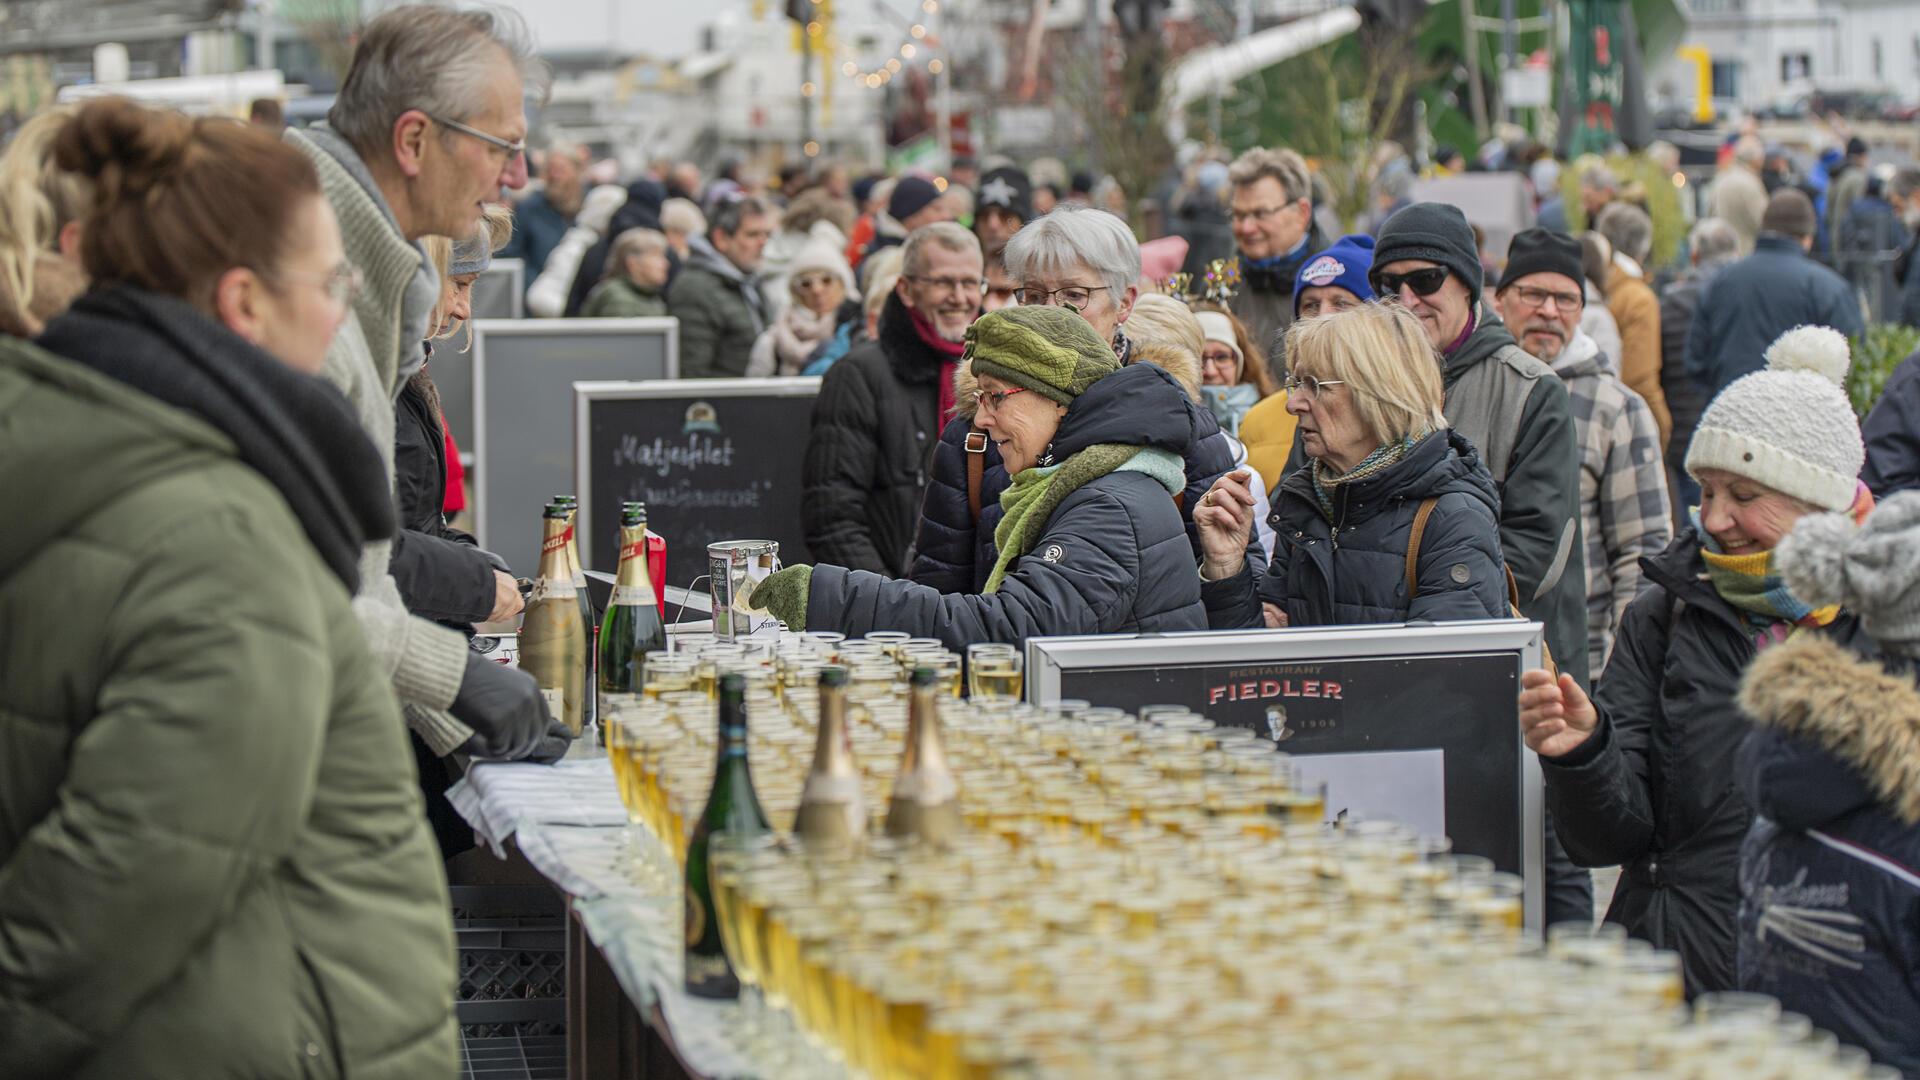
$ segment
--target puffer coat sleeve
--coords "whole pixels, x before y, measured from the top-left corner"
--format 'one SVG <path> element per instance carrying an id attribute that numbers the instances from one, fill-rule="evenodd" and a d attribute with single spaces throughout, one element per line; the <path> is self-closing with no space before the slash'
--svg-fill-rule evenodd
<path id="1" fill-rule="evenodd" d="M 1662 683 L 1669 643 L 1671 599 L 1663 589 L 1645 591 L 1627 608 L 1605 675 L 1591 697 L 1600 721 L 1585 743 L 1556 759 L 1542 758 L 1548 805 L 1556 819 L 1561 840 L 1576 865 L 1592 867 L 1628 864 L 1648 852 L 1655 838 L 1655 824 L 1649 756 L 1651 727 L 1665 714 Z"/>
<path id="2" fill-rule="evenodd" d="M 126 583 L 106 640 L 84 643 L 106 657 L 104 679 L 90 691 L 98 710 L 75 740 L 51 812 L 30 829 L 0 864 L 0 1055 L 17 1078 L 70 1076 L 156 995 L 164 994 L 259 878 L 290 854 L 311 805 L 333 694 L 328 628 L 308 596 L 315 583 L 284 566 L 283 535 L 262 536 L 245 513 L 227 512 L 175 526 Z"/>
<path id="3" fill-rule="evenodd" d="M 881 574 L 890 574 L 890 561 L 875 544 L 869 507 L 876 461 L 881 452 L 878 436 L 880 397 L 861 366 L 845 362 L 836 364 L 825 374 L 813 409 L 803 468 L 802 524 L 809 553 L 818 561 Z"/>
<path id="4" fill-rule="evenodd" d="M 995 594 L 945 594 L 925 585 L 832 566 L 816 566 L 812 577 L 807 619 L 809 629 L 832 629 L 855 636 L 882 629 L 938 637 L 954 650 L 985 640 L 1016 643 L 1033 636 L 1203 629 L 1206 621 L 1198 597 L 1199 583 L 1180 518 L 1164 488 L 1143 473 L 1117 472 L 1088 483 L 1062 501 L 1029 553 L 1016 560 Z"/>

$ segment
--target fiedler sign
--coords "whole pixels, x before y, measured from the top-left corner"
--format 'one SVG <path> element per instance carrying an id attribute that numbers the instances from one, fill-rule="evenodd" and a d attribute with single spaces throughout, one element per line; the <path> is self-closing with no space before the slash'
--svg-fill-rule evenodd
<path id="1" fill-rule="evenodd" d="M 1304 777 L 1326 783 L 1328 816 L 1394 817 L 1427 832 L 1445 832 L 1458 852 L 1488 856 L 1501 868 L 1528 877 L 1530 903 L 1538 894 L 1542 834 L 1538 764 L 1521 742 L 1517 716 L 1518 674 L 1539 658 L 1539 624 L 1501 620 L 1457 624 L 1034 639 L 1028 642 L 1027 696 L 1038 704 L 1072 698 L 1134 711 L 1149 705 L 1183 705 L 1217 723 L 1252 728 L 1294 757 Z"/>

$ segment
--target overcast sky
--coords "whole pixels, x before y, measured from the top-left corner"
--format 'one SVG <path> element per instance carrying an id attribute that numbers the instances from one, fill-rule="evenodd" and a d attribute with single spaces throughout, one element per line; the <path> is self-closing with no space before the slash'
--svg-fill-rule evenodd
<path id="1" fill-rule="evenodd" d="M 517 0 L 504 0 L 506 6 L 516 9 L 527 18 L 543 51 L 572 51 L 605 48 L 610 39 L 621 52 L 667 58 L 682 56 L 697 50 L 699 29 L 726 9 L 749 10 L 745 0 Z"/>

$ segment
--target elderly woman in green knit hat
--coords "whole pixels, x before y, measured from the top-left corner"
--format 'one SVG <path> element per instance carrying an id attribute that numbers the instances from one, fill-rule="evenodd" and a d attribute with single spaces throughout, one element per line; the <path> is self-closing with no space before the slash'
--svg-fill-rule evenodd
<path id="1" fill-rule="evenodd" d="M 1205 629 L 1199 579 L 1174 495 L 1186 485 L 1182 453 L 1194 438 L 1195 408 L 1171 375 L 1149 363 L 1120 367 L 1112 350 L 1070 309 L 1025 305 L 990 313 L 968 328 L 966 357 L 976 382 L 977 422 L 995 444 L 1013 480 L 1000 499 L 1005 515 L 995 531 L 996 563 L 981 594 L 945 594 L 926 586 L 835 566 L 794 566 L 772 575 L 755 590 L 750 601 L 796 630 L 831 630 L 856 635 L 880 629 L 940 638 L 953 648 L 984 641 L 1018 643 L 1031 636 Z"/>

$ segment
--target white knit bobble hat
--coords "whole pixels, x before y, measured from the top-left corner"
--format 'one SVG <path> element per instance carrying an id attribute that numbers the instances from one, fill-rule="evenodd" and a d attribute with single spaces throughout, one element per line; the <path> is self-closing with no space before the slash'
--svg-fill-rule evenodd
<path id="1" fill-rule="evenodd" d="M 1766 352 L 1766 369 L 1734 380 L 1713 399 L 1700 420 L 1686 458 L 1686 470 L 1695 476 L 1703 469 L 1719 469 L 1753 480 L 1774 490 L 1833 512 L 1846 511 L 1854 501 L 1864 450 L 1858 424 L 1842 385 L 1851 359 L 1846 337 L 1825 326 L 1800 326 L 1783 334 Z"/>
<path id="2" fill-rule="evenodd" d="M 1232 350 L 1237 360 L 1244 366 L 1245 358 L 1242 354 L 1234 333 L 1232 323 L 1228 316 L 1222 313 L 1208 310 L 1202 310 L 1193 312 L 1202 329 L 1204 340 L 1225 344 Z"/>

